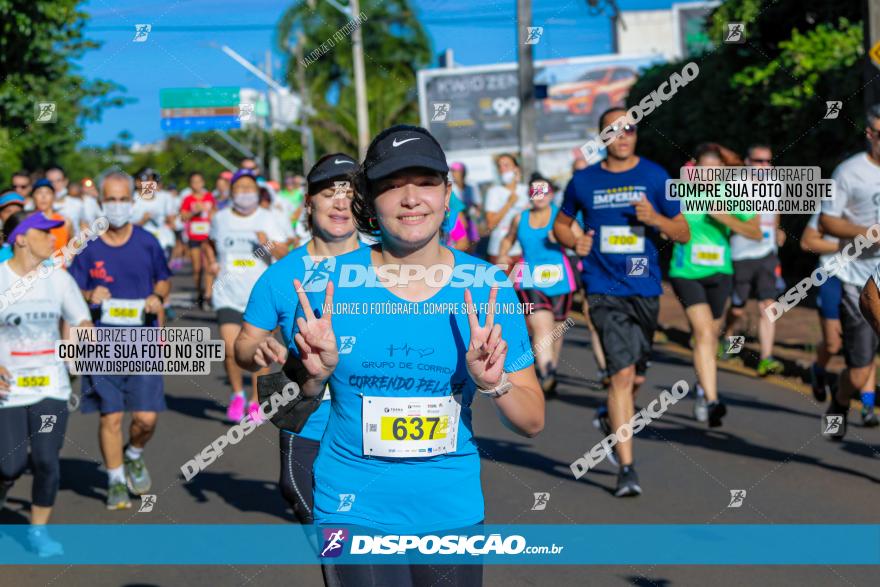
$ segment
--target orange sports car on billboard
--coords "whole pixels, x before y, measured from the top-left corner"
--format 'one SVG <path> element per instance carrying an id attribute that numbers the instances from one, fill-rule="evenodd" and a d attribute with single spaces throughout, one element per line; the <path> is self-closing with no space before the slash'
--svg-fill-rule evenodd
<path id="1" fill-rule="evenodd" d="M 592 112 L 599 113 L 612 106 L 622 105 L 629 90 L 638 77 L 636 71 L 627 67 L 610 66 L 591 70 L 583 74 L 576 80 L 551 86 L 548 91 L 548 98 L 543 101 L 545 113 L 558 112 L 569 112 L 573 114 L 586 114 Z"/>

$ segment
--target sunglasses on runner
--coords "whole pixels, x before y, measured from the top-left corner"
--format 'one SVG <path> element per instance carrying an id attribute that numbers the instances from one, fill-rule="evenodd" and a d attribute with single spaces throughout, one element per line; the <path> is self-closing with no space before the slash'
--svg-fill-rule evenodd
<path id="1" fill-rule="evenodd" d="M 771 163 L 771 159 L 760 159 L 750 158 L 750 161 L 754 164 L 769 164 Z"/>

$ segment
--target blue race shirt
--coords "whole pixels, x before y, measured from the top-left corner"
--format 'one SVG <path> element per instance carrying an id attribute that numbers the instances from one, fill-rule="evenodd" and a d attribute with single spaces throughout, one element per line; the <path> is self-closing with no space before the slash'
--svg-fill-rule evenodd
<path id="1" fill-rule="evenodd" d="M 576 288 L 573 270 L 560 245 L 549 238 L 558 210 L 555 205 L 551 203 L 549 220 L 543 228 L 532 228 L 530 224 L 530 209 L 520 213 L 517 231 L 517 239 L 522 248 L 526 274 L 520 286 L 523 289 L 538 289 L 548 296 L 558 296 L 573 292 Z"/>
<path id="2" fill-rule="evenodd" d="M 330 379 L 331 413 L 314 467 L 316 524 L 355 524 L 391 533 L 412 533 L 451 529 L 474 524 L 485 518 L 480 477 L 480 459 L 472 428 L 472 404 L 475 400 L 475 386 L 466 369 L 465 355 L 470 338 L 469 323 L 464 308 L 464 288 L 456 285 L 454 279 L 425 302 L 407 302 L 384 287 L 335 287 L 332 323 L 341 359 Z M 450 398 L 461 405 L 455 451 L 433 456 L 394 458 L 365 455 L 362 409 L 371 398 Z M 497 303 L 508 310 L 496 312 L 495 320 L 509 346 L 504 367 L 509 373 L 534 363 L 525 322 L 510 282 L 498 290 Z M 374 275 L 368 247 L 337 257 L 337 268 L 357 265 Z M 470 289 L 477 309 L 488 301 L 491 285 L 475 283 Z M 453 249 L 456 268 L 465 264 L 492 267 L 484 261 Z M 323 293 L 310 293 L 310 302 L 317 315 L 324 302 Z M 479 398 L 483 410 L 494 410 L 487 398 Z M 336 269 L 330 278 L 338 285 L 340 272 Z M 452 304 L 441 312 L 437 304 Z"/>
<path id="3" fill-rule="evenodd" d="M 13 251 L 12 246 L 7 243 L 3 243 L 5 244 L 0 245 L 0 263 L 6 261 L 14 256 L 14 252 Z"/>
<path id="4" fill-rule="evenodd" d="M 171 275 L 161 246 L 154 236 L 139 226 L 132 224 L 132 233 L 128 241 L 120 246 L 110 246 L 100 237 L 91 242 L 74 257 L 68 270 L 81 290 L 91 290 L 99 286 L 104 286 L 109 290 L 113 298 L 122 299 L 144 299 L 153 293 L 155 282 L 171 279 Z M 99 320 L 95 326 L 102 326 Z"/>
<path id="5" fill-rule="evenodd" d="M 588 294 L 652 297 L 662 295 L 660 264 L 656 242 L 659 238 L 659 232 L 636 220 L 634 204 L 644 196 L 649 200 L 659 214 L 672 218 L 680 213 L 679 203 L 665 199 L 665 183 L 669 176 L 658 164 L 641 157 L 638 164 L 628 171 L 617 173 L 607 171 L 598 163 L 576 172 L 566 188 L 562 211 L 573 219 L 582 211 L 585 230 L 593 229 L 595 233 L 593 246 L 589 255 L 583 258 L 583 280 Z M 647 259 L 647 275 L 630 276 L 632 265 L 642 266 Z"/>
<path id="6" fill-rule="evenodd" d="M 293 283 L 293 279 L 298 279 L 308 289 L 318 289 L 323 293 L 329 273 L 329 268 L 334 262 L 334 258 L 327 258 L 315 264 L 308 252 L 307 245 L 302 245 L 275 262 L 264 271 L 252 289 L 243 317 L 244 321 L 263 330 L 272 331 L 279 326 L 286 347 L 291 347 L 294 323 L 299 302 Z M 323 401 L 319 407 L 309 418 L 298 436 L 319 442 L 323 435 L 330 409 L 330 401 Z M 367 246 L 359 242 L 360 247 Z"/>

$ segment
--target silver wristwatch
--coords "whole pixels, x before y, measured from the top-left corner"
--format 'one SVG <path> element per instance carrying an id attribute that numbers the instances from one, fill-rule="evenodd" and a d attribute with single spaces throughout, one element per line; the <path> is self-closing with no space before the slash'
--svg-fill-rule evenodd
<path id="1" fill-rule="evenodd" d="M 508 381 L 508 375 L 506 372 L 502 372 L 501 378 L 498 384 L 494 388 L 486 389 L 477 388 L 480 393 L 487 395 L 493 398 L 498 398 L 506 394 L 513 387 L 512 383 Z"/>

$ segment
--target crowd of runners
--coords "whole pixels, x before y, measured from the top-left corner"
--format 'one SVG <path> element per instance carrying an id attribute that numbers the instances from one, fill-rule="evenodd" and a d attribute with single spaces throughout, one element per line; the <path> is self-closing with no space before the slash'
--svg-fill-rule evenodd
<path id="1" fill-rule="evenodd" d="M 495 155 L 497 181 L 483 190 L 468 181 L 466 166 L 448 160 L 440 144 L 423 128 L 398 125 L 376 135 L 363 161 L 339 152 L 323 156 L 304 177 L 289 175 L 280 186 L 265 179 L 256 160 L 242 159 L 239 169 L 208 178 L 194 170 L 184 187 L 164 184 L 161 170 L 115 171 L 71 183 L 62 168 L 16 173 L 0 197 L 0 509 L 12 484 L 29 468 L 33 476 L 31 543 L 43 557 L 63 549 L 45 530 L 60 482 L 59 456 L 75 384 L 53 347 L 73 327 L 170 326 L 179 318 L 171 302 L 171 275 L 192 273 L 192 307 L 213 313 L 226 350 L 227 421 L 265 425 L 256 378 L 280 369 L 301 389 L 291 426 L 279 428 L 280 488 L 302 524 L 355 525 L 395 534 L 473 527 L 484 519 L 479 462 L 470 412 L 473 401 L 491 401 L 510 432 L 531 438 L 544 427 L 544 402 L 556 393 L 560 351 L 574 307 L 589 329 L 598 378 L 607 390 L 607 403 L 597 411 L 594 423 L 607 436 L 633 419 L 637 393 L 648 377 L 664 279 L 679 300 L 691 329 L 695 383 L 692 387 L 694 419 L 715 429 L 728 413 L 717 379 L 717 362 L 731 357 L 730 337 L 740 334 L 749 299 L 757 300 L 758 376 L 782 374 L 783 364 L 773 356 L 775 324 L 766 310 L 784 292 L 777 249 L 792 238 L 823 264 L 880 221 L 880 106 L 867 113 L 867 150 L 845 160 L 835 171 L 836 192 L 801 234 L 785 234 L 775 214 L 682 214 L 678 203 L 665 197 L 667 170 L 637 154 L 638 129 L 616 108 L 601 114 L 600 127 L 612 126 L 617 137 L 598 164 L 576 159 L 565 189 L 537 172 L 526 178 L 514 154 Z M 873 246 L 819 286 L 817 307 L 823 339 L 811 369 L 813 395 L 843 422 L 831 436 L 843 438 L 851 400 L 858 400 L 864 427 L 879 425 L 874 407 L 880 311 L 880 255 Z M 126 509 L 152 486 L 145 453 L 165 403 L 162 375 L 81 375 L 78 410 L 99 413 L 99 440 L 107 476 L 107 509 Z M 359 566 L 324 568 L 327 585 L 362 585 L 381 577 L 388 584 L 480 584 L 482 567 Z M 773 148 L 758 141 L 740 156 L 718 143 L 699 144 L 688 166 L 773 166 Z M 619 468 L 615 496 L 641 495 L 631 434 L 607 455 Z M 837 378 L 825 371 L 831 358 L 842 351 L 847 369 Z M 359 305 L 394 307 L 394 312 L 365 314 L 338 310 Z M 73 255 L 64 247 L 90 233 L 92 237 Z M 465 268 L 490 279 L 455 280 Z M 420 312 L 426 302 L 447 312 Z M 367 276 L 355 286 L 347 280 L 353 275 Z M 52 434 L 40 432 L 51 416 Z"/>

